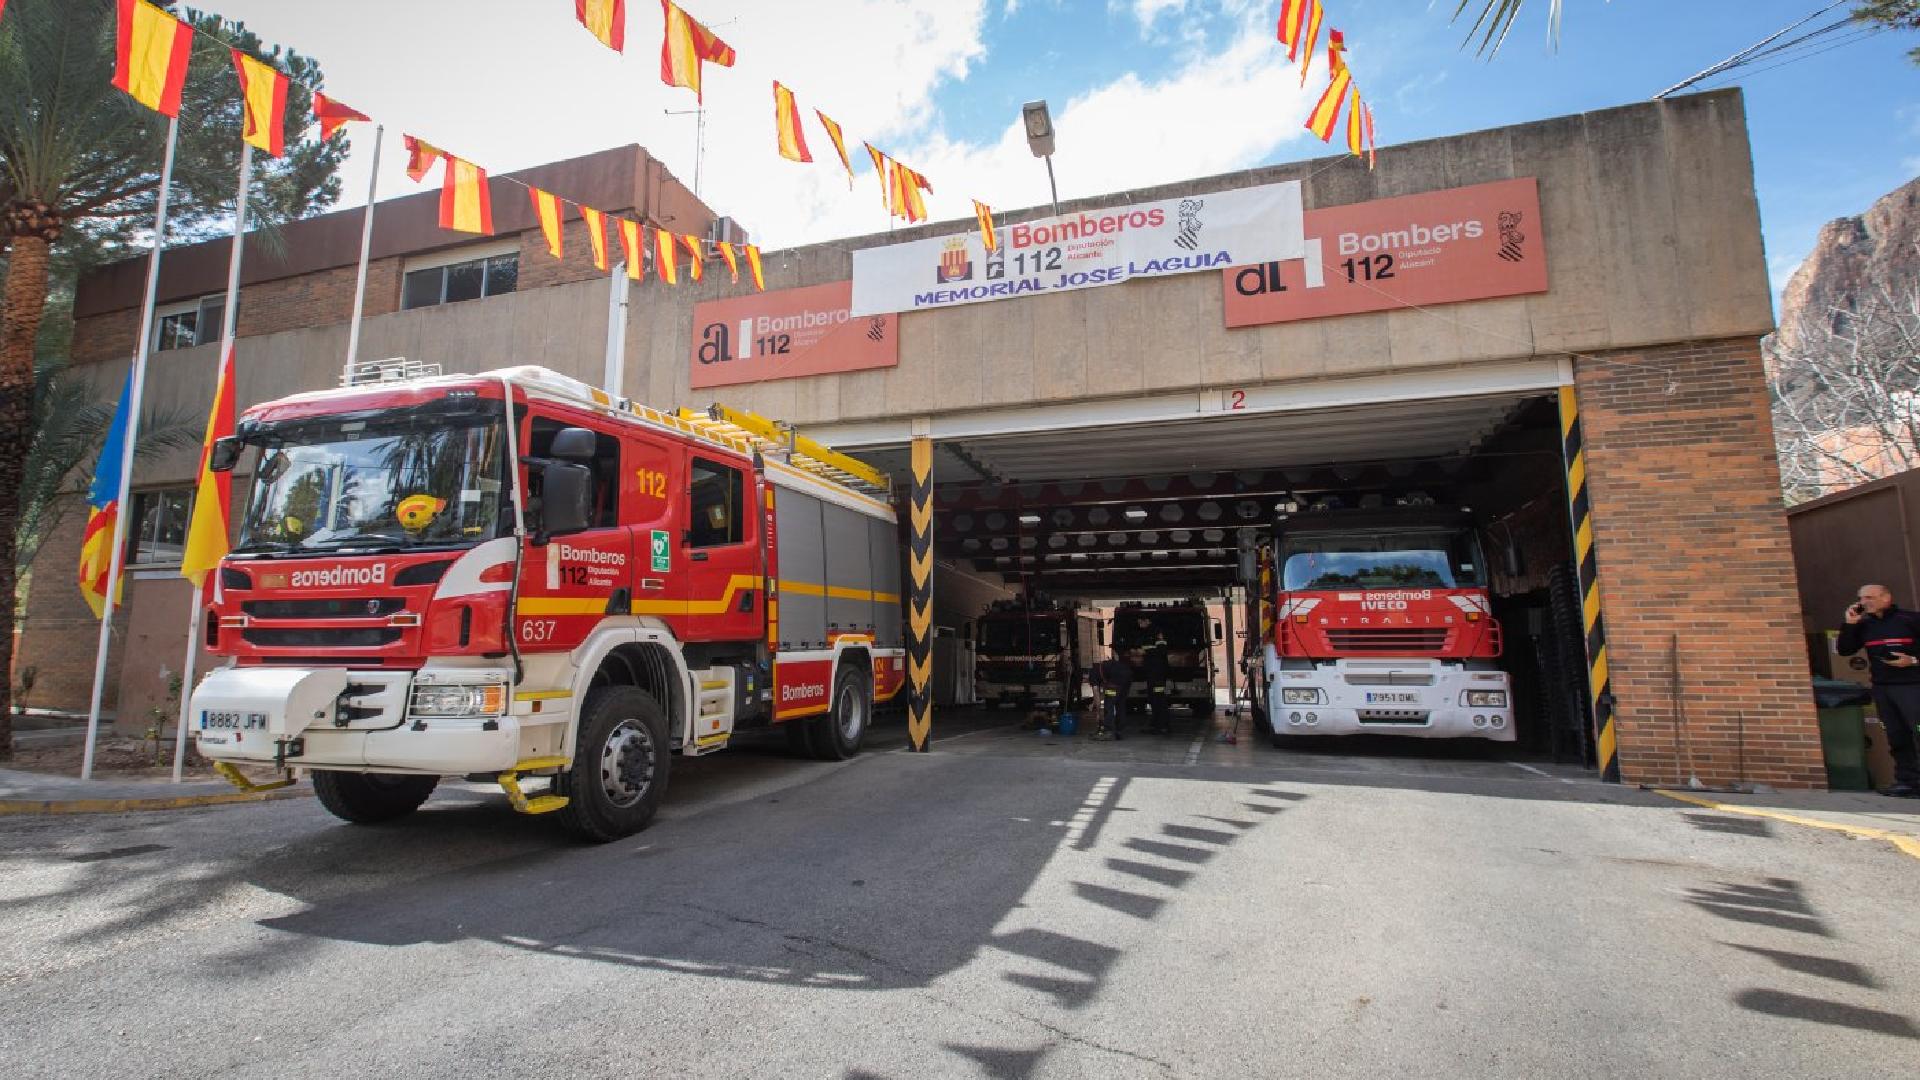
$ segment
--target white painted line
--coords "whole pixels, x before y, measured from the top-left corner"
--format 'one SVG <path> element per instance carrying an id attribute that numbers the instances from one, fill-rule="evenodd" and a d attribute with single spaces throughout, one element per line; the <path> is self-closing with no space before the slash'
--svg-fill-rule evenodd
<path id="1" fill-rule="evenodd" d="M 1536 767 L 1520 762 L 1508 761 L 1506 764 L 1547 779 L 1554 779 L 1550 774 Z"/>
<path id="2" fill-rule="evenodd" d="M 1103 777 L 1093 786 L 1088 795 L 1069 821 L 1068 831 L 1063 840 L 1069 845 L 1078 844 L 1096 813 L 1109 797 L 1114 786 L 1118 781 L 1118 777 Z"/>
<path id="3" fill-rule="evenodd" d="M 1189 746 L 1185 759 L 1184 764 L 1190 766 L 1197 764 L 1198 759 L 1207 739 L 1207 733 L 1203 730 Z"/>

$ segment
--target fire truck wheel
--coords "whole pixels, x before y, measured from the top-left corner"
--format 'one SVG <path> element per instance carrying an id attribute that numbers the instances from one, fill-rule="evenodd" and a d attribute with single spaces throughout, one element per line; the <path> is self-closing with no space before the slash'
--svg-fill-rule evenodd
<path id="1" fill-rule="evenodd" d="M 871 677 L 863 668 L 849 664 L 842 666 L 835 680 L 835 698 L 830 714 L 813 719 L 812 743 L 815 756 L 823 760 L 844 760 L 858 754 L 871 719 L 873 694 Z"/>
<path id="2" fill-rule="evenodd" d="M 666 789 L 671 759 L 665 712 L 652 696 L 633 686 L 604 686 L 590 690 L 582 712 L 573 765 L 553 779 L 553 793 L 569 798 L 568 804 L 557 812 L 562 824 L 580 836 L 597 841 L 612 841 L 639 831 L 650 822 Z"/>
<path id="3" fill-rule="evenodd" d="M 438 777 L 430 776 L 356 773 L 316 769 L 312 775 L 312 784 L 322 805 L 337 817 L 356 824 L 376 824 L 402 817 L 415 811 L 425 802 L 437 785 Z"/>

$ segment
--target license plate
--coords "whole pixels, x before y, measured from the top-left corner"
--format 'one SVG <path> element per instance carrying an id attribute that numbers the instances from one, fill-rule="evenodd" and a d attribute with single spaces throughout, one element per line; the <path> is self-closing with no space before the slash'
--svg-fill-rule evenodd
<path id="1" fill-rule="evenodd" d="M 201 717 L 201 731 L 264 731 L 267 727 L 267 714 L 259 712 L 247 712 L 203 710 Z"/>
<path id="2" fill-rule="evenodd" d="M 1368 692 L 1366 696 L 1369 704 L 1380 703 L 1407 704 L 1418 703 L 1418 694 L 1408 692 Z"/>

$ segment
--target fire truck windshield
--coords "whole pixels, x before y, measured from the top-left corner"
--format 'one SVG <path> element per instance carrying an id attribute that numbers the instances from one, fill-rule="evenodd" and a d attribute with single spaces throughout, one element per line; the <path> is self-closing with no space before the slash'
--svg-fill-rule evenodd
<path id="1" fill-rule="evenodd" d="M 1376 588 L 1464 588 L 1485 584 L 1476 542 L 1470 532 L 1456 530 L 1424 529 L 1292 534 L 1281 539 L 1284 590 Z"/>
<path id="2" fill-rule="evenodd" d="M 504 499 L 502 483 L 503 426 L 493 418 L 430 408 L 292 422 L 245 432 L 246 443 L 260 448 L 241 541 L 235 552 L 301 552 L 473 544 L 501 534 Z"/>
<path id="3" fill-rule="evenodd" d="M 1029 621 L 1025 619 L 990 619 L 983 619 L 979 626 L 978 652 L 983 655 L 1038 655 L 1057 653 L 1062 647 L 1062 625 L 1057 621 Z"/>
<path id="4" fill-rule="evenodd" d="M 1117 612 L 1112 624 L 1112 636 L 1114 643 L 1127 650 L 1142 645 L 1157 632 L 1164 636 L 1169 646 L 1175 648 L 1193 648 L 1209 644 L 1206 619 L 1190 611 L 1155 611 L 1149 618 L 1136 611 L 1121 610 Z M 1147 626 L 1140 626 L 1141 619 L 1146 618 Z"/>

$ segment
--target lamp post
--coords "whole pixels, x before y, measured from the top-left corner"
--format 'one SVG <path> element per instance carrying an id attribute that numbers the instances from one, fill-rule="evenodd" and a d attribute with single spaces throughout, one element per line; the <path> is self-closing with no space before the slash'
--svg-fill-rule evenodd
<path id="1" fill-rule="evenodd" d="M 1055 148 L 1055 135 L 1047 103 L 1043 99 L 1023 104 L 1023 120 L 1029 146 L 1034 156 L 1044 159 L 1046 163 L 1054 218 L 1059 216 L 1057 190 L 1051 158 Z"/>

